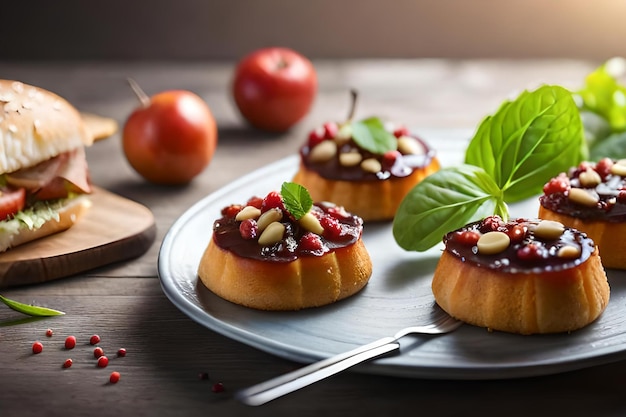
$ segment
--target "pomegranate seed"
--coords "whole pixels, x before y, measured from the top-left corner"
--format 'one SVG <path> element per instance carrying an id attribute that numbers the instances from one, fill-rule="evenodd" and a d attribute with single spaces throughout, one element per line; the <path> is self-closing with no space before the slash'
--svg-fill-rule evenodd
<path id="1" fill-rule="evenodd" d="M 126 349 L 124 348 L 120 348 L 119 350 L 118 348 L 117 355 L 119 357 L 125 357 L 126 355 Z"/>
<path id="2" fill-rule="evenodd" d="M 97 365 L 98 367 L 103 368 L 107 366 L 109 361 L 107 357 L 103 355 L 98 358 Z"/>
<path id="3" fill-rule="evenodd" d="M 459 231 L 454 234 L 453 237 L 454 240 L 463 245 L 472 246 L 476 245 L 481 235 L 478 232 L 466 230 L 464 231 Z"/>
<path id="4" fill-rule="evenodd" d="M 45 334 L 46 334 L 47 337 L 52 337 L 53 333 L 54 332 L 50 329 L 47 329 Z"/>
<path id="5" fill-rule="evenodd" d="M 543 251 L 541 247 L 535 244 L 530 244 L 521 248 L 517 251 L 517 255 L 519 259 L 526 261 L 535 261 L 543 259 Z"/>
<path id="6" fill-rule="evenodd" d="M 32 346 L 32 351 L 34 354 L 38 354 L 42 352 L 43 350 L 43 345 L 41 342 L 37 341 L 38 342 L 34 342 Z"/>
<path id="7" fill-rule="evenodd" d="M 90 343 L 91 345 L 95 345 L 99 343 L 101 339 L 100 338 L 98 335 L 92 335 L 90 339 Z"/>
<path id="8" fill-rule="evenodd" d="M 96 347 L 93 353 L 95 358 L 99 358 L 103 356 L 104 354 L 104 352 L 102 348 L 100 347 Z"/>
<path id="9" fill-rule="evenodd" d="M 336 219 L 329 216 L 325 216 L 320 219 L 320 222 L 324 230 L 323 235 L 328 237 L 334 239 L 338 238 L 342 236 L 343 232 L 340 222 Z"/>
<path id="10" fill-rule="evenodd" d="M 281 194 L 275 191 L 272 191 L 264 198 L 262 204 L 261 209 L 262 213 L 274 208 L 278 208 L 284 211 L 284 205 Z"/>
<path id="11" fill-rule="evenodd" d="M 489 216 L 484 219 L 483 220 L 480 228 L 481 232 L 486 233 L 492 231 L 497 231 L 505 224 L 500 217 L 496 215 L 492 215 L 494 216 Z"/>
<path id="12" fill-rule="evenodd" d="M 312 148 L 316 146 L 320 143 L 325 140 L 325 131 L 323 127 L 320 127 L 313 130 L 309 133 L 308 142 L 309 149 L 310 148 Z"/>
<path id="13" fill-rule="evenodd" d="M 611 173 L 611 169 L 614 163 L 610 158 L 604 158 L 597 162 L 595 169 L 602 179 L 603 180 Z"/>
<path id="14" fill-rule="evenodd" d="M 241 205 L 237 204 L 233 204 L 222 209 L 221 214 L 226 217 L 233 218 L 239 213 L 243 207 Z"/>
<path id="15" fill-rule="evenodd" d="M 223 383 L 219 382 L 217 383 L 215 383 L 212 387 L 212 391 L 216 393 L 220 393 L 224 391 L 225 388 L 224 387 Z"/>
<path id="16" fill-rule="evenodd" d="M 247 219 L 242 221 L 239 228 L 240 234 L 243 239 L 254 239 L 257 237 L 258 229 L 256 220 L 252 219 Z"/>
<path id="17" fill-rule="evenodd" d="M 519 225 L 514 225 L 507 230 L 506 233 L 509 237 L 512 242 L 517 243 L 515 242 L 520 242 L 525 238 L 527 230 L 524 226 L 517 224 Z"/>
<path id="18" fill-rule="evenodd" d="M 255 197 L 252 197 L 247 201 L 246 206 L 252 206 L 256 208 L 261 209 L 262 204 L 263 200 L 261 197 L 253 196 Z"/>
<path id="19" fill-rule="evenodd" d="M 556 177 L 551 179 L 543 188 L 544 194 L 548 195 L 567 192 L 566 191 L 570 188 L 570 184 L 569 179 L 565 174 L 561 174 Z"/>
<path id="20" fill-rule="evenodd" d="M 68 349 L 73 349 L 76 345 L 76 340 L 75 336 L 68 336 L 65 341 L 65 348 Z"/>
<path id="21" fill-rule="evenodd" d="M 623 191 L 619 191 L 617 198 L 618 202 L 622 203 L 626 203 L 626 190 L 621 190 Z"/>
<path id="22" fill-rule="evenodd" d="M 395 129 L 393 133 L 396 138 L 400 138 L 402 136 L 406 136 L 410 135 L 409 131 L 405 126 Z"/>
<path id="23" fill-rule="evenodd" d="M 382 164 L 383 168 L 388 169 L 390 169 L 402 155 L 399 151 L 395 150 L 391 150 L 384 153 L 382 159 Z"/>
<path id="24" fill-rule="evenodd" d="M 329 215 L 337 219 L 346 219 L 350 216 L 343 206 L 334 206 L 328 208 L 327 211 Z"/>
<path id="25" fill-rule="evenodd" d="M 72 359 L 66 359 L 63 364 L 63 368 L 69 368 L 71 367 L 73 363 Z"/>
<path id="26" fill-rule="evenodd" d="M 114 384 L 120 381 L 121 375 L 119 372 L 115 371 L 113 372 L 112 372 L 109 378 L 110 383 Z"/>
<path id="27" fill-rule="evenodd" d="M 301 250 L 312 252 L 317 252 L 323 250 L 323 245 L 320 236 L 314 233 L 309 232 L 302 236 L 299 242 L 299 246 Z"/>
<path id="28" fill-rule="evenodd" d="M 336 136 L 338 132 L 338 125 L 334 122 L 328 122 L 323 125 L 324 133 L 324 138 L 327 139 L 334 139 Z"/>

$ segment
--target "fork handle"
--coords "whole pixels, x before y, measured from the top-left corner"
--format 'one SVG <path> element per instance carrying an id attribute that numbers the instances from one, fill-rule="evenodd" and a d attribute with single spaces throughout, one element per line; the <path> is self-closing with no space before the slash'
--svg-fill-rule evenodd
<path id="1" fill-rule="evenodd" d="M 363 362 L 394 351 L 399 350 L 400 346 L 393 337 L 386 337 L 347 352 L 316 362 L 280 376 L 239 391 L 235 394 L 235 398 L 245 404 L 255 406 L 261 405 L 338 373 Z"/>

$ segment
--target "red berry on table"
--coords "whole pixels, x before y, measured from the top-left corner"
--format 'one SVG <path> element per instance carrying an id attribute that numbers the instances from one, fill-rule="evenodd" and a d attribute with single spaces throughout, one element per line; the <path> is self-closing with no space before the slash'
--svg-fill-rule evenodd
<path id="1" fill-rule="evenodd" d="M 46 332 L 46 336 L 48 337 L 52 337 L 53 333 L 54 332 L 50 329 L 47 329 Z"/>
<path id="2" fill-rule="evenodd" d="M 93 353 L 95 358 L 99 358 L 103 356 L 104 354 L 104 352 L 102 348 L 100 347 L 96 347 Z"/>
<path id="3" fill-rule="evenodd" d="M 109 378 L 110 383 L 114 384 L 118 382 L 120 382 L 119 381 L 121 377 L 120 373 L 116 371 L 115 371 L 113 372 L 112 372 Z"/>
<path id="4" fill-rule="evenodd" d="M 126 355 L 126 349 L 124 348 L 120 348 L 119 350 L 118 348 L 117 355 L 119 357 L 125 357 Z"/>
<path id="5" fill-rule="evenodd" d="M 90 343 L 91 345 L 95 345 L 99 343 L 101 339 L 100 338 L 98 335 L 92 335 L 90 339 Z"/>
<path id="6" fill-rule="evenodd" d="M 73 363 L 72 359 L 66 359 L 63 364 L 63 368 L 69 368 L 71 367 Z"/>
<path id="7" fill-rule="evenodd" d="M 65 341 L 65 348 L 68 349 L 73 349 L 76 345 L 76 340 L 75 336 L 68 336 Z"/>
<path id="8" fill-rule="evenodd" d="M 37 341 L 38 342 L 34 342 L 32 346 L 32 351 L 34 354 L 38 354 L 42 352 L 43 350 L 43 346 L 41 342 Z"/>
<path id="9" fill-rule="evenodd" d="M 97 365 L 98 367 L 103 368 L 107 366 L 109 361 L 107 357 L 106 356 L 102 356 L 98 358 Z"/>
<path id="10" fill-rule="evenodd" d="M 217 383 L 215 383 L 212 387 L 212 391 L 216 393 L 220 393 L 224 391 L 225 389 L 223 383 L 219 382 Z"/>

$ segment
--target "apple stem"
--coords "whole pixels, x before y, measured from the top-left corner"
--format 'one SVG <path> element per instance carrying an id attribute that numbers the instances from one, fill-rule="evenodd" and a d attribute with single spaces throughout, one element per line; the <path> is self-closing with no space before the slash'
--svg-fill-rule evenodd
<path id="1" fill-rule="evenodd" d="M 358 94 L 357 90 L 353 89 L 350 90 L 351 98 L 351 103 L 350 110 L 348 114 L 348 119 L 346 120 L 351 121 L 353 118 L 356 110 L 356 106 L 358 95 Z"/>
<path id="2" fill-rule="evenodd" d="M 134 79 L 130 78 L 126 78 L 131 88 L 139 100 L 143 107 L 148 107 L 150 103 L 150 99 L 148 96 Z"/>

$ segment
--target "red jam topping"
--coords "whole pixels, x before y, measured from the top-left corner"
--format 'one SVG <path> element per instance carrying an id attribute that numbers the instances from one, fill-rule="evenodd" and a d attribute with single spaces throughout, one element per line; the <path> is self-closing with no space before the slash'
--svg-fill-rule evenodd
<path id="1" fill-rule="evenodd" d="M 406 128 L 399 128 L 392 131 L 397 141 L 397 150 L 389 151 L 381 155 L 370 152 L 362 148 L 350 137 L 341 137 L 342 133 L 336 127 L 335 123 L 327 123 L 322 127 L 311 131 L 307 143 L 300 148 L 301 161 L 307 169 L 317 172 L 322 177 L 333 180 L 364 181 L 384 180 L 395 177 L 405 177 L 411 175 L 415 170 L 430 165 L 435 153 L 423 140 L 414 135 L 410 134 Z"/>
<path id="2" fill-rule="evenodd" d="M 596 163 L 584 162 L 577 167 L 570 169 L 568 173 L 562 173 L 548 182 L 544 187 L 544 193 L 539 200 L 543 207 L 554 212 L 582 219 L 597 220 L 612 222 L 626 222 L 626 160 L 615 161 L 608 158 L 604 158 Z"/>
<path id="3" fill-rule="evenodd" d="M 244 205 L 235 204 L 225 207 L 222 211 L 222 217 L 213 224 L 213 240 L 221 248 L 242 257 L 275 262 L 291 262 L 302 256 L 322 256 L 327 253 L 353 244 L 361 237 L 363 222 L 361 218 L 345 211 L 342 207 L 329 203 L 316 203 L 305 216 L 297 220 L 286 210 L 279 193 L 271 192 L 264 198 L 253 197 Z"/>
<path id="4" fill-rule="evenodd" d="M 444 235 L 444 241 L 447 251 L 465 262 L 471 263 L 479 267 L 497 270 L 508 273 L 540 273 L 563 270 L 575 267 L 585 262 L 595 250 L 595 244 L 586 234 L 553 221 L 533 219 L 517 219 L 505 222 L 498 216 L 491 216 Z"/>

